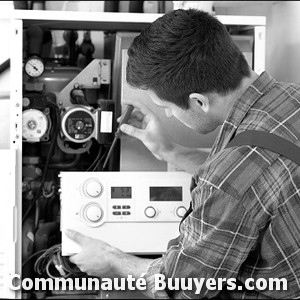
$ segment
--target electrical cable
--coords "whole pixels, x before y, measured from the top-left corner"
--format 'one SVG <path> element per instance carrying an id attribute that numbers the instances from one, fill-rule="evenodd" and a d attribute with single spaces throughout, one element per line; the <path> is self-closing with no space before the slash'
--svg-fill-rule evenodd
<path id="1" fill-rule="evenodd" d="M 93 172 L 96 171 L 101 162 L 103 161 L 106 156 L 107 158 L 107 151 L 105 151 L 103 155 L 98 161 L 93 170 Z"/>
<path id="2" fill-rule="evenodd" d="M 43 197 L 47 199 L 52 197 L 55 193 L 55 186 L 52 186 L 51 190 L 52 191 L 47 194 L 46 193 L 44 189 L 43 188 L 43 192 L 41 193 L 43 193 Z"/>
<path id="3" fill-rule="evenodd" d="M 87 171 L 88 171 L 92 170 L 95 165 L 96 163 L 97 165 L 97 163 L 100 158 L 102 153 L 103 148 L 100 144 L 100 148 L 96 157 L 93 162 L 86 170 Z"/>
<path id="4" fill-rule="evenodd" d="M 54 276 L 50 273 L 49 268 L 52 263 L 52 262 L 50 259 L 46 265 L 45 270 L 48 277 L 52 279 L 55 279 L 55 276 Z"/>
<path id="5" fill-rule="evenodd" d="M 56 112 L 56 118 L 55 123 L 54 121 L 55 126 L 53 129 L 54 134 L 53 135 L 49 150 L 44 167 L 43 172 L 41 183 L 39 189 L 36 194 L 27 210 L 24 214 L 22 220 L 22 224 L 24 224 L 24 222 L 27 218 L 31 212 L 40 196 L 42 193 L 45 181 L 50 160 L 51 157 L 53 152 L 57 136 L 58 136 L 60 129 L 60 125 L 59 121 L 60 117 L 59 110 L 58 106 L 52 102 L 49 101 L 48 104 L 54 108 Z"/>
<path id="6" fill-rule="evenodd" d="M 40 275 L 46 273 L 48 277 L 52 278 L 56 278 L 57 276 L 53 275 L 50 270 L 51 265 L 53 265 L 60 275 L 59 276 L 66 278 L 72 276 L 76 277 L 85 276 L 85 273 L 81 272 L 77 266 L 71 267 L 67 257 L 62 256 L 61 251 L 61 244 L 57 244 L 46 250 L 41 256 L 36 259 L 34 266 L 34 271 Z M 37 253 L 34 255 L 37 255 L 38 251 Z"/>
<path id="7" fill-rule="evenodd" d="M 61 253 L 61 244 L 57 244 L 46 250 L 41 256 L 36 259 L 34 266 L 34 270 L 37 274 L 42 275 L 46 273 L 48 277 L 53 278 L 57 278 L 57 276 L 53 275 L 50 270 L 52 264 L 58 272 L 60 277 L 66 278 L 72 276 L 77 277 L 81 276 L 85 276 L 85 273 L 81 272 L 77 266 L 72 267 L 65 256 L 64 258 Z M 35 254 L 36 256 L 38 252 Z"/>

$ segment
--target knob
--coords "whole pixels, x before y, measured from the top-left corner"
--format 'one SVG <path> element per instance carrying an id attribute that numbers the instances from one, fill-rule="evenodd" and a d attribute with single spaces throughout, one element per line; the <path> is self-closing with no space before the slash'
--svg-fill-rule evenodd
<path id="1" fill-rule="evenodd" d="M 102 186 L 99 182 L 95 181 L 91 181 L 86 184 L 85 189 L 86 194 L 91 197 L 95 197 L 93 198 L 100 196 L 100 195 L 102 191 Z"/>
<path id="2" fill-rule="evenodd" d="M 176 215 L 181 218 L 184 216 L 187 210 L 184 206 L 181 206 L 177 208 L 176 211 Z"/>
<path id="3" fill-rule="evenodd" d="M 85 214 L 87 219 L 92 222 L 96 222 L 100 221 L 102 216 L 102 212 L 100 208 L 101 207 L 95 206 L 97 205 L 92 205 L 87 208 Z"/>
<path id="4" fill-rule="evenodd" d="M 144 212 L 147 217 L 150 218 L 154 218 L 156 215 L 156 211 L 154 207 L 150 206 L 146 208 Z"/>

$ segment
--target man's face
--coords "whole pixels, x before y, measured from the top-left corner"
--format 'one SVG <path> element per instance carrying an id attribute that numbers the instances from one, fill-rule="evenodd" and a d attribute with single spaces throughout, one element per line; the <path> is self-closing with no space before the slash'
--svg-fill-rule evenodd
<path id="1" fill-rule="evenodd" d="M 212 119 L 208 117 L 208 115 L 203 112 L 192 109 L 194 108 L 183 109 L 176 105 L 170 102 L 162 100 L 156 95 L 156 93 L 148 89 L 147 92 L 152 101 L 158 106 L 164 109 L 167 117 L 170 118 L 174 116 L 177 119 L 188 127 L 200 133 L 206 134 L 212 131 L 217 127 L 213 125 Z"/>

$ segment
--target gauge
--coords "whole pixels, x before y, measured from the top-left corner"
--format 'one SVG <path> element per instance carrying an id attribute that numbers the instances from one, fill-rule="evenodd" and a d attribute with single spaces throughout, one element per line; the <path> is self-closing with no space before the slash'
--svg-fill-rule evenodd
<path id="1" fill-rule="evenodd" d="M 25 61 L 25 66 L 24 68 L 27 75 L 34 78 L 41 76 L 43 74 L 45 67 L 44 63 L 41 58 L 40 58 L 37 56 L 33 56 L 29 58 L 28 58 L 26 62 Z"/>

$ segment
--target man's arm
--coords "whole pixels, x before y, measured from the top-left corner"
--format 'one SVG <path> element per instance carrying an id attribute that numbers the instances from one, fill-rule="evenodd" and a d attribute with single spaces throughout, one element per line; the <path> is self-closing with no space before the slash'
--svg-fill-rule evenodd
<path id="1" fill-rule="evenodd" d="M 87 273 L 89 276 L 117 278 L 126 278 L 130 275 L 136 279 L 147 273 L 151 264 L 155 264 L 161 259 L 152 259 L 140 258 L 126 253 L 100 240 L 97 240 L 86 236 L 76 231 L 70 229 L 66 231 L 66 235 L 77 243 L 81 245 L 82 251 L 70 257 L 70 261 L 78 266 L 81 271 Z M 147 289 L 143 291 L 146 296 L 155 298 L 151 287 L 153 287 L 153 276 L 145 277 L 147 284 Z M 163 298 L 167 298 L 167 294 L 163 291 L 161 294 Z"/>
<path id="2" fill-rule="evenodd" d="M 172 151 L 165 152 L 161 154 L 164 160 L 170 163 L 191 174 L 193 174 L 198 166 L 202 165 L 206 160 L 209 154 L 210 150 L 211 149 L 197 148 L 189 148 L 178 144 L 174 144 Z"/>
<path id="3" fill-rule="evenodd" d="M 104 276 L 108 277 L 110 276 L 127 277 L 129 274 L 136 278 L 140 277 L 140 275 L 146 271 L 148 266 L 153 260 L 151 259 L 144 259 L 125 253 L 118 249 L 102 241 L 88 237 L 76 231 L 70 229 L 66 231 L 66 235 L 77 243 L 82 246 L 82 251 L 70 257 L 70 261 L 76 264 L 82 272 L 88 273 L 86 274 L 100 277 Z"/>

